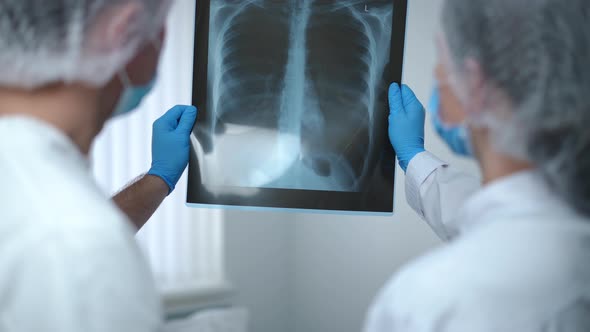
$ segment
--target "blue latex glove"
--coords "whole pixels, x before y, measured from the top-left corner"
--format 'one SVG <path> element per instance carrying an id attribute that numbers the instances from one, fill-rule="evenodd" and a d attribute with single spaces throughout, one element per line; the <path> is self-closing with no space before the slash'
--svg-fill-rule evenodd
<path id="1" fill-rule="evenodd" d="M 425 151 L 424 144 L 425 109 L 413 92 L 408 86 L 403 85 L 401 89 L 397 83 L 390 85 L 389 96 L 390 111 L 389 122 L 389 135 L 390 141 L 398 157 L 401 168 L 406 172 L 410 162 L 416 155 Z"/>
<path id="2" fill-rule="evenodd" d="M 197 109 L 192 106 L 183 106 L 179 105 L 171 109 L 153 124 L 152 151 L 152 163 L 151 168 L 148 174 L 158 176 L 168 184 L 171 193 L 181 177 L 188 164 L 190 152 L 190 137 L 197 115 Z"/>

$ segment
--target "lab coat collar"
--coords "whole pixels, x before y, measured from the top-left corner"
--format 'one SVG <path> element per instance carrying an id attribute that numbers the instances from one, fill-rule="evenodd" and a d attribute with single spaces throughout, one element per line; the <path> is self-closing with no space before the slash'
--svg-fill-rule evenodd
<path id="1" fill-rule="evenodd" d="M 65 133 L 51 125 L 41 120 L 32 117 L 22 116 L 6 116 L 0 118 L 0 129 L 4 137 L 11 137 L 15 139 L 3 144 L 19 149 L 24 153 L 29 153 L 30 146 L 43 151 L 50 151 L 71 162 L 79 165 L 85 169 L 90 171 L 90 162 L 87 156 L 82 153 L 79 148 Z"/>
<path id="2" fill-rule="evenodd" d="M 500 222 L 514 220 L 523 217 L 528 220 L 534 220 L 536 216 L 563 214 L 572 216 L 573 212 L 551 189 L 538 170 L 521 172 L 495 181 L 485 186 L 467 201 L 459 213 L 458 221 L 463 232 L 468 232 L 473 229 L 492 222 Z"/>

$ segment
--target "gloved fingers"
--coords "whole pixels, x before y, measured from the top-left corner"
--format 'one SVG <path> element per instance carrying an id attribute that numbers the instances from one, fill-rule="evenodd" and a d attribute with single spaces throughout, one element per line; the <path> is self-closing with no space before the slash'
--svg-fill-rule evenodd
<path id="1" fill-rule="evenodd" d="M 392 135 L 395 135 L 396 131 L 395 133 L 396 128 L 395 125 L 397 120 L 399 120 L 393 115 L 395 114 L 390 114 L 388 120 L 388 133 L 391 140 Z"/>
<path id="2" fill-rule="evenodd" d="M 389 98 L 390 114 L 393 114 L 401 112 L 405 112 L 402 99 L 402 93 L 400 89 L 399 84 L 395 83 L 394 83 L 390 85 L 389 92 Z"/>
<path id="3" fill-rule="evenodd" d="M 156 121 L 156 123 L 163 125 L 170 130 L 175 130 L 178 126 L 180 120 L 185 110 L 188 106 L 180 105 L 176 105 L 171 109 L 164 114 L 161 118 Z"/>
<path id="4" fill-rule="evenodd" d="M 422 109 L 423 107 L 421 103 L 416 96 L 412 89 L 406 85 L 403 85 L 401 89 L 401 99 L 403 103 L 403 107 L 408 109 L 413 108 L 418 108 Z"/>
<path id="5" fill-rule="evenodd" d="M 177 130 L 186 135 L 190 134 L 194 126 L 197 116 L 197 108 L 193 106 L 186 106 L 178 124 Z"/>

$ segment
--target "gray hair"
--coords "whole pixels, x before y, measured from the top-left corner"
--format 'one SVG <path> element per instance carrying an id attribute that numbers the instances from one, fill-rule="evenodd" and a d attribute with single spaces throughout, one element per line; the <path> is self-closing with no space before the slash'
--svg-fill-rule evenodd
<path id="1" fill-rule="evenodd" d="M 585 0 L 447 0 L 442 14 L 445 33 L 455 64 L 459 66 L 468 57 L 478 61 L 488 82 L 508 97 L 512 106 L 510 119 L 494 133 L 502 143 L 498 144 L 505 152 L 522 151 L 522 157 L 536 165 L 552 188 L 578 211 L 590 216 L 590 109 L 590 2 Z"/>

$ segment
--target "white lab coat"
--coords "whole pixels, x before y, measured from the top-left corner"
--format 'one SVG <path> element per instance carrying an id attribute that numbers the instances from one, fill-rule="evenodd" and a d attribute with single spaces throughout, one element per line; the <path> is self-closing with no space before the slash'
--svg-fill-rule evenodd
<path id="1" fill-rule="evenodd" d="M 26 118 L 1 117 L 0 125 L 0 332 L 33 332 L 48 331 L 71 332 L 142 332 L 155 331 L 159 328 L 162 316 L 159 299 L 150 271 L 135 242 L 133 230 L 126 218 L 98 188 L 92 177 L 88 161 L 71 141 L 59 131 L 41 122 Z"/>
<path id="2" fill-rule="evenodd" d="M 536 172 L 525 172 L 500 180 L 481 189 L 474 178 L 463 175 L 428 153 L 422 153 L 412 160 L 407 173 L 407 196 L 412 207 L 427 220 L 437 234 L 451 243 L 421 258 L 402 269 L 381 292 L 369 313 L 365 332 L 513 332 L 590 331 L 590 220 L 577 214 L 556 196 Z"/>

